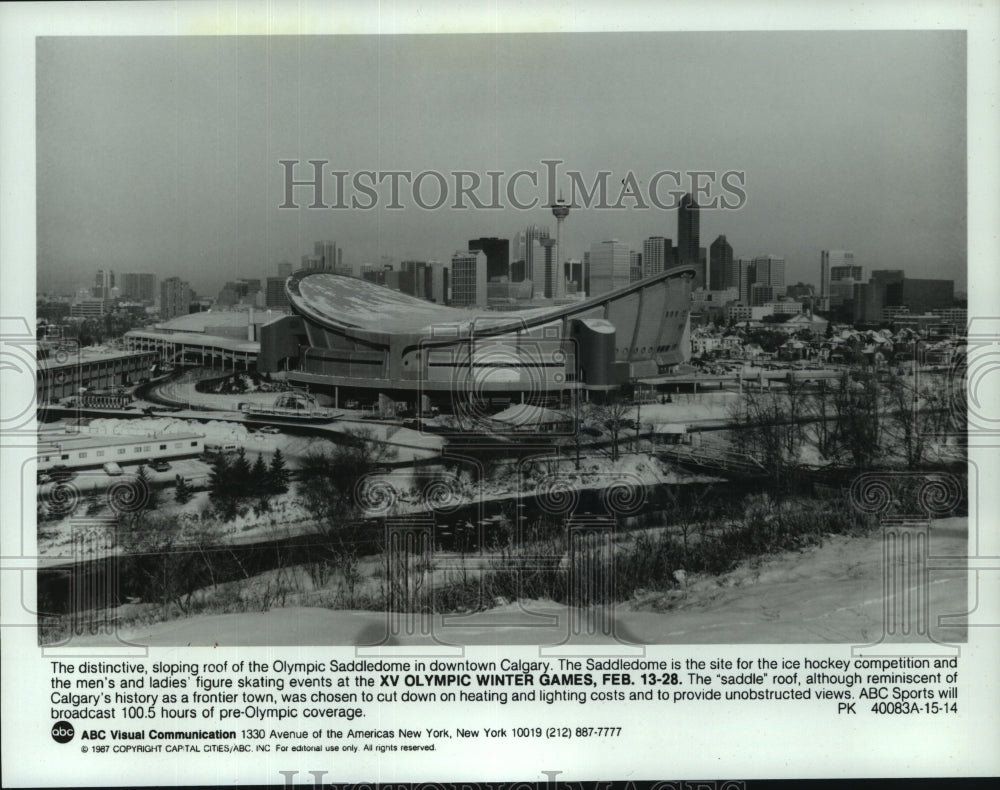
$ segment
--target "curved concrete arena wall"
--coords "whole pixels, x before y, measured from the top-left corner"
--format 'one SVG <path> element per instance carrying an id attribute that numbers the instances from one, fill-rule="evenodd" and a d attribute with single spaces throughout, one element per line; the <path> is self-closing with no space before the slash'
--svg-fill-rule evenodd
<path id="1" fill-rule="evenodd" d="M 579 302 L 508 313 L 482 312 L 434 304 L 360 279 L 327 272 L 298 272 L 285 282 L 290 305 L 302 322 L 295 344 L 281 336 L 281 330 L 261 333 L 264 346 L 279 346 L 284 354 L 296 344 L 300 354 L 293 364 L 263 347 L 261 356 L 269 365 L 299 369 L 292 376 L 311 383 L 398 390 L 426 387 L 434 389 L 471 385 L 512 392 L 524 387 L 559 388 L 574 380 L 581 337 L 573 332 L 578 319 L 601 319 L 613 326 L 612 340 L 591 338 L 602 348 L 590 361 L 588 380 L 610 382 L 612 373 L 593 367 L 610 354 L 614 363 L 627 363 L 630 376 L 655 375 L 661 368 L 684 361 L 688 354 L 685 342 L 693 267 L 683 265 L 613 292 Z"/>

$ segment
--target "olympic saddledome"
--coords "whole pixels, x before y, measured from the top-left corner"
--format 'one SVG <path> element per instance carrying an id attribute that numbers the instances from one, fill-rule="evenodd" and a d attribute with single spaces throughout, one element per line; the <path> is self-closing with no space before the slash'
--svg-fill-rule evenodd
<path id="1" fill-rule="evenodd" d="M 287 279 L 285 287 L 293 313 L 261 327 L 258 369 L 262 372 L 286 372 L 288 380 L 316 391 L 336 391 L 340 397 L 378 393 L 404 400 L 423 395 L 442 405 L 457 392 L 474 392 L 481 397 L 511 398 L 524 395 L 557 397 L 573 387 L 597 392 L 612 390 L 630 379 L 666 372 L 689 357 L 689 305 L 694 266 L 679 266 L 611 292 L 577 302 L 503 313 L 454 308 L 419 299 L 361 279 L 328 272 L 298 272 Z"/>

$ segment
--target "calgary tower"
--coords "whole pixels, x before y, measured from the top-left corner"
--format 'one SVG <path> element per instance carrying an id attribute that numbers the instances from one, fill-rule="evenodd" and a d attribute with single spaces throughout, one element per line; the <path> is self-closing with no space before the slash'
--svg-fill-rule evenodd
<path id="1" fill-rule="evenodd" d="M 559 199 L 550 207 L 553 215 L 557 219 L 556 240 L 557 251 L 560 249 L 561 227 L 564 220 L 568 215 L 571 207 L 567 204 L 560 193 Z"/>
<path id="2" fill-rule="evenodd" d="M 565 287 L 565 277 L 561 255 L 561 229 L 563 222 L 570 212 L 571 206 L 566 203 L 561 192 L 559 198 L 550 208 L 556 220 L 556 244 L 553 253 L 553 265 L 555 270 L 552 274 L 552 278 L 554 290 L 554 296 L 560 297 L 564 295 Z"/>

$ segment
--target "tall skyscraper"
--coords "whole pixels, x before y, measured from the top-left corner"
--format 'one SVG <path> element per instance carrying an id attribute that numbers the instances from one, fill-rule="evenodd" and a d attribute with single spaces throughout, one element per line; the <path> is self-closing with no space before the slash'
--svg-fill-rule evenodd
<path id="1" fill-rule="evenodd" d="M 533 264 L 535 268 L 536 278 L 533 282 L 535 295 L 550 299 L 557 299 L 565 297 L 565 276 L 556 259 L 558 249 L 556 239 L 544 238 L 534 241 L 533 246 Z"/>
<path id="2" fill-rule="evenodd" d="M 284 288 L 286 277 L 268 277 L 266 280 L 265 303 L 265 307 L 270 308 L 286 308 L 290 305 Z"/>
<path id="3" fill-rule="evenodd" d="M 314 257 L 320 259 L 321 263 L 320 268 L 325 271 L 334 271 L 339 265 L 337 244 L 335 242 L 327 240 L 314 242 Z"/>
<path id="4" fill-rule="evenodd" d="M 756 306 L 772 301 L 785 294 L 785 259 L 774 255 L 754 257 L 753 262 L 753 276 L 749 286 L 749 304 Z"/>
<path id="5" fill-rule="evenodd" d="M 828 298 L 831 296 L 830 286 L 831 280 L 831 268 L 837 266 L 849 266 L 854 264 L 854 252 L 845 250 L 823 250 L 821 253 L 820 296 Z M 860 275 L 857 279 L 861 279 Z"/>
<path id="6" fill-rule="evenodd" d="M 482 250 L 485 254 L 487 261 L 487 276 L 489 280 L 502 277 L 510 277 L 510 244 L 508 239 L 495 237 L 483 237 L 468 241 L 468 251 Z"/>
<path id="7" fill-rule="evenodd" d="M 751 285 L 749 304 L 752 306 L 761 306 L 774 301 L 781 295 L 776 287 L 762 282 L 758 282 Z"/>
<path id="8" fill-rule="evenodd" d="M 423 261 L 406 260 L 401 262 L 400 267 L 401 274 L 405 276 L 400 279 L 400 291 L 424 299 L 428 298 L 427 283 L 427 263 Z"/>
<path id="9" fill-rule="evenodd" d="M 690 194 L 685 194 L 681 199 L 678 211 L 678 224 L 677 228 L 678 242 L 678 264 L 683 265 L 689 264 L 697 265 L 699 261 L 700 231 L 700 209 Z"/>
<path id="10" fill-rule="evenodd" d="M 736 259 L 727 264 L 724 271 L 723 289 L 734 288 L 739 292 L 740 286 L 740 261 L 743 259 Z"/>
<path id="11" fill-rule="evenodd" d="M 714 291 L 731 287 L 726 284 L 727 274 L 731 269 L 733 261 L 733 248 L 728 242 L 725 235 L 719 235 L 710 246 L 708 289 Z"/>
<path id="12" fill-rule="evenodd" d="M 756 274 L 754 260 L 747 258 L 739 258 L 736 262 L 733 268 L 734 277 L 727 283 L 726 287 L 739 289 L 739 301 L 745 304 L 750 304 L 750 289 L 755 280 Z"/>
<path id="13" fill-rule="evenodd" d="M 643 279 L 643 253 L 634 250 L 630 252 L 630 282 L 634 282 Z"/>
<path id="14" fill-rule="evenodd" d="M 830 265 L 827 272 L 828 280 L 828 288 L 829 308 L 842 307 L 846 302 L 853 300 L 854 285 L 863 282 L 863 273 L 862 266 L 851 263 L 850 264 Z"/>
<path id="15" fill-rule="evenodd" d="M 642 255 L 642 277 L 649 277 L 660 273 L 672 265 L 672 240 L 661 236 L 653 236 L 644 240 Z"/>
<path id="16" fill-rule="evenodd" d="M 188 314 L 192 294 L 189 284 L 177 277 L 170 277 L 163 280 L 160 285 L 160 313 L 162 320 L 168 320 L 178 316 Z"/>
<path id="17" fill-rule="evenodd" d="M 429 284 L 427 291 L 429 300 L 441 304 L 450 304 L 449 291 L 449 270 L 441 261 L 428 261 L 428 274 Z"/>
<path id="18" fill-rule="evenodd" d="M 784 295 L 785 279 L 785 259 L 774 255 L 754 257 L 753 261 L 755 272 L 753 282 L 763 284 L 775 288 L 775 296 Z"/>
<path id="19" fill-rule="evenodd" d="M 841 280 L 848 279 L 859 280 L 863 278 L 863 266 L 855 264 L 846 265 L 831 266 L 829 274 L 831 283 Z"/>
<path id="20" fill-rule="evenodd" d="M 487 263 L 485 254 L 481 251 L 458 251 L 451 257 L 451 302 L 454 307 L 477 307 L 486 308 L 488 295 L 487 282 Z"/>
<path id="21" fill-rule="evenodd" d="M 582 261 L 578 259 L 569 259 L 564 262 L 564 268 L 566 279 L 568 283 L 568 292 L 582 294 L 584 287 L 584 277 L 583 273 L 584 265 Z"/>
<path id="22" fill-rule="evenodd" d="M 539 275 L 533 270 L 532 251 L 532 245 L 535 240 L 551 237 L 548 226 L 530 225 L 524 230 L 519 232 L 515 238 L 518 260 L 524 260 L 524 275 L 522 279 L 536 280 Z"/>
<path id="23" fill-rule="evenodd" d="M 121 278 L 121 294 L 124 299 L 150 302 L 154 302 L 156 298 L 157 279 L 155 274 L 147 273 L 122 273 Z"/>
<path id="24" fill-rule="evenodd" d="M 216 300 L 219 305 L 250 304 L 255 303 L 257 293 L 261 292 L 261 284 L 259 279 L 243 279 L 227 282 L 220 291 Z"/>
<path id="25" fill-rule="evenodd" d="M 93 297 L 103 299 L 110 299 L 112 296 L 112 290 L 115 286 L 115 276 L 113 271 L 109 269 L 103 269 L 96 272 L 95 280 L 95 284 L 91 292 Z"/>
<path id="26" fill-rule="evenodd" d="M 630 250 L 626 244 L 615 239 L 591 245 L 589 283 L 591 289 L 588 295 L 597 296 L 627 286 L 630 282 Z"/>

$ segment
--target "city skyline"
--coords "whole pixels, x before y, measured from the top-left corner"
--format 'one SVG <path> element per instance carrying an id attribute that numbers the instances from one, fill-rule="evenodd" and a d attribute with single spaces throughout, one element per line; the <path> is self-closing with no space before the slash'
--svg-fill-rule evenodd
<path id="1" fill-rule="evenodd" d="M 737 257 L 783 256 L 789 280 L 818 284 L 821 250 L 851 249 L 867 270 L 900 268 L 916 278 L 942 274 L 966 289 L 964 32 L 897 32 L 552 34 L 394 37 L 188 39 L 38 39 L 38 288 L 66 292 L 104 268 L 179 277 L 208 294 L 230 279 L 271 277 L 279 261 L 298 261 L 318 239 L 334 239 L 349 262 L 446 259 L 469 238 L 510 238 L 529 225 L 555 226 L 543 195 L 532 211 L 386 209 L 347 211 L 278 208 L 285 193 L 280 159 L 327 159 L 331 170 L 491 171 L 541 170 L 545 158 L 561 159 L 563 170 L 579 170 L 588 186 L 603 169 L 614 186 L 631 171 L 644 189 L 657 170 L 745 171 L 747 204 L 738 211 L 699 209 L 703 242 L 725 234 Z M 591 245 L 614 237 L 638 251 L 647 237 L 676 237 L 677 210 L 577 208 L 564 223 L 560 258 L 581 258 Z M 663 70 L 721 48 L 728 57 L 708 60 L 691 80 L 652 85 L 631 77 L 653 51 L 663 52 Z M 697 118 L 660 109 L 697 101 L 710 98 Z M 602 79 L 616 87 L 606 99 L 585 87 Z M 591 63 L 586 55 L 598 44 L 613 54 Z M 549 67 L 561 61 L 574 67 L 555 74 Z M 456 63 L 469 78 L 454 85 Z"/>

